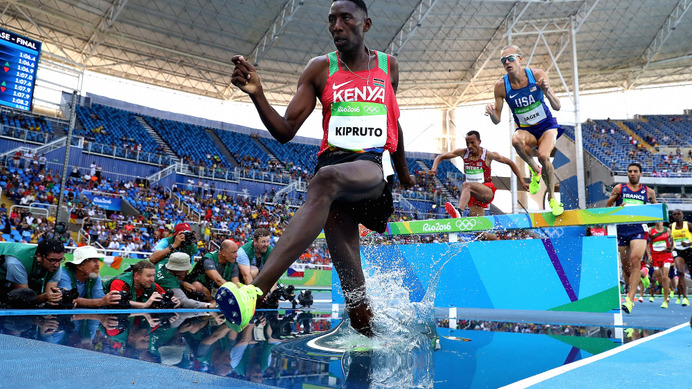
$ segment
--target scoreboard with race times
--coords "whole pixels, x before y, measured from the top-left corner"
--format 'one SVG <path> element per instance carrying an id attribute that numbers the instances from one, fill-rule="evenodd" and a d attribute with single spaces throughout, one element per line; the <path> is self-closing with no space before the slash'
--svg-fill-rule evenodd
<path id="1" fill-rule="evenodd" d="M 34 89 L 41 47 L 42 43 L 0 28 L 0 104 L 26 111 L 30 111 L 32 107 Z"/>

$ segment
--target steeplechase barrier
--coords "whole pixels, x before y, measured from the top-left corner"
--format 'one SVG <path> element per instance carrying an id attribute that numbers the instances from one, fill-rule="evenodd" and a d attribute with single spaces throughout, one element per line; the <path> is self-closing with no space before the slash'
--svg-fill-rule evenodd
<path id="1" fill-rule="evenodd" d="M 387 272 L 402 278 L 412 302 L 422 301 L 430 282 L 441 267 L 442 271 L 436 288 L 435 307 L 450 308 L 450 315 L 454 315 L 457 308 L 509 309 L 543 311 L 603 312 L 620 314 L 619 273 L 616 228 L 617 224 L 650 223 L 669 220 L 666 204 L 649 204 L 640 206 L 600 208 L 584 210 L 566 210 L 561 216 L 555 217 L 550 212 L 388 223 L 386 235 L 437 234 L 450 234 L 450 243 L 439 243 L 363 246 L 361 250 L 364 271 L 368 274 Z M 457 234 L 499 230 L 534 230 L 544 237 L 536 239 L 457 242 Z M 338 277 L 334 271 L 332 278 L 333 310 L 337 310 L 344 301 Z M 586 226 L 603 225 L 608 227 L 608 236 L 586 236 Z"/>

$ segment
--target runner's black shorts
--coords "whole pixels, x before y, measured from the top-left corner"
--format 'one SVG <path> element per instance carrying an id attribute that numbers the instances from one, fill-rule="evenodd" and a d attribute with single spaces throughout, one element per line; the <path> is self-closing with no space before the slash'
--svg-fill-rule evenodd
<path id="1" fill-rule="evenodd" d="M 688 248 L 684 250 L 676 250 L 677 255 L 676 256 L 676 257 L 680 257 L 684 259 L 687 269 L 689 269 L 692 275 L 692 248 Z"/>
<path id="2" fill-rule="evenodd" d="M 369 199 L 351 202 L 337 200 L 332 203 L 332 209 L 338 209 L 347 213 L 357 222 L 372 230 L 382 233 L 386 231 L 387 222 L 393 211 L 392 184 L 393 179 L 389 179 L 381 195 L 375 199 Z M 314 172 L 317 173 L 322 167 L 360 160 L 365 160 L 375 162 L 382 168 L 382 157 L 380 153 L 366 152 L 359 153 L 345 150 L 326 150 L 318 157 L 318 161 Z"/>

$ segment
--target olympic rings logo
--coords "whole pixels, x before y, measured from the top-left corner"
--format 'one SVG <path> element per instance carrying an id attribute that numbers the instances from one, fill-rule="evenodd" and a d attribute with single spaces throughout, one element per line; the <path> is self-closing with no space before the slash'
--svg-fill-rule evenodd
<path id="1" fill-rule="evenodd" d="M 545 229 L 543 230 L 548 237 L 552 239 L 561 237 L 564 233 L 564 232 L 563 228 L 559 227 L 555 228 L 551 228 Z"/>
<path id="2" fill-rule="evenodd" d="M 474 219 L 459 219 L 461 220 L 456 220 L 456 227 L 460 230 L 466 231 L 471 229 L 476 226 L 478 220 Z"/>
<path id="3" fill-rule="evenodd" d="M 365 106 L 364 108 L 365 112 L 371 115 L 373 115 L 377 114 L 381 111 L 380 107 L 374 106 Z"/>

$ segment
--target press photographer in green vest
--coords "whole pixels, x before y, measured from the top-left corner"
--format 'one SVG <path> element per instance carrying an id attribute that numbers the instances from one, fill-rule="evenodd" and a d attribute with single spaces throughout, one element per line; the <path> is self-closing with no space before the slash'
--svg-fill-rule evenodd
<path id="1" fill-rule="evenodd" d="M 118 292 L 112 291 L 105 294 L 103 289 L 102 282 L 99 274 L 100 268 L 100 262 L 103 261 L 104 255 L 99 253 L 93 246 L 83 246 L 75 249 L 73 253 L 73 260 L 64 264 L 60 281 L 57 286 L 62 289 L 72 289 L 77 288 L 79 297 L 76 300 L 76 306 L 83 308 L 92 308 L 103 307 L 119 303 L 121 295 Z"/>
<path id="2" fill-rule="evenodd" d="M 241 283 L 246 284 L 250 284 L 262 269 L 272 250 L 270 246 L 270 238 L 271 234 L 267 229 L 259 228 L 255 230 L 252 238 L 238 250 L 237 261 L 239 267 L 241 278 Z"/>
<path id="3" fill-rule="evenodd" d="M 185 278 L 192 267 L 190 257 L 184 253 L 177 252 L 172 254 L 166 264 L 161 264 L 156 265 L 156 271 L 155 282 L 163 288 L 167 292 L 172 291 L 174 296 L 173 298 L 177 298 L 180 302 L 180 307 L 185 308 L 198 308 L 207 309 L 216 307 L 216 302 L 210 299 L 211 302 L 194 300 L 189 298 L 182 289 L 181 283 Z"/>
<path id="4" fill-rule="evenodd" d="M 195 234 L 188 223 L 180 223 L 175 226 L 173 235 L 162 239 L 157 243 L 149 259 L 152 263 L 157 264 L 163 261 L 164 265 L 172 253 L 177 252 L 183 252 L 192 258 L 198 253 L 197 240 Z"/>
<path id="5" fill-rule="evenodd" d="M 186 281 L 190 283 L 195 290 L 211 297 L 211 291 L 230 281 L 240 288 L 240 276 L 239 267 L 236 261 L 239 249 L 235 242 L 229 239 L 225 239 L 220 245 L 220 249 L 206 254 L 195 265 L 192 271 L 186 277 Z"/>
<path id="6" fill-rule="evenodd" d="M 62 298 L 62 293 L 57 286 L 61 276 L 61 263 L 64 259 L 65 248 L 60 241 L 53 239 L 44 239 L 36 246 L 27 244 L 15 243 L 0 243 L 0 300 L 18 308 L 28 308 L 35 307 L 40 304 L 58 304 Z"/>
<path id="7" fill-rule="evenodd" d="M 161 286 L 154 282 L 155 278 L 155 265 L 145 259 L 131 266 L 131 270 L 126 271 L 120 275 L 107 282 L 104 286 L 105 290 L 120 292 L 126 293 L 131 308 L 151 308 L 161 301 L 165 291 Z M 179 307 L 179 300 L 173 296 L 173 302 L 177 305 L 173 308 Z"/>

